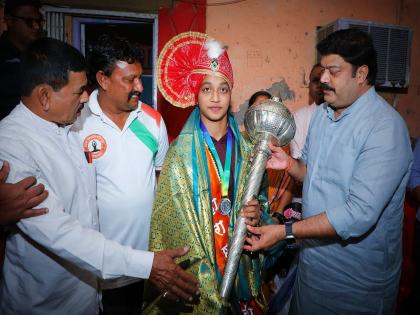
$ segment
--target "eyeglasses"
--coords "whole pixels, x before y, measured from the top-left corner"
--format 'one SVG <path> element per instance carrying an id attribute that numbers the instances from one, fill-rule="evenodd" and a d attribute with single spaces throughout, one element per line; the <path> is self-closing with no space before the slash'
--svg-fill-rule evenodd
<path id="1" fill-rule="evenodd" d="M 25 22 L 25 23 L 29 28 L 33 28 L 35 24 L 39 27 L 41 27 L 45 24 L 45 20 L 41 17 L 42 18 L 27 18 L 19 16 L 11 15 L 11 17 L 18 19 L 19 19 Z"/>

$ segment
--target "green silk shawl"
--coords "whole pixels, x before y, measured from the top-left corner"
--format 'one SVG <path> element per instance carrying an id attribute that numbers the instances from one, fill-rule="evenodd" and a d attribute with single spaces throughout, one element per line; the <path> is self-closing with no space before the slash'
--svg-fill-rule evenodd
<path id="1" fill-rule="evenodd" d="M 221 279 L 215 259 L 213 231 L 213 221 L 207 164 L 204 148 L 204 141 L 199 124 L 200 120 L 200 113 L 197 107 L 190 116 L 177 139 L 172 143 L 167 154 L 160 176 L 151 219 L 149 250 L 157 251 L 189 246 L 190 250 L 187 255 L 177 260 L 183 268 L 194 275 L 200 283 L 200 299 L 194 303 L 172 302 L 162 298 L 161 293 L 156 291 L 149 282 L 146 286 L 144 300 L 144 314 L 226 314 L 218 291 Z M 241 136 L 235 118 L 229 113 L 229 123 L 235 138 L 235 198 L 233 204 L 234 214 L 231 218 L 231 223 L 229 229 L 229 238 L 232 239 L 235 220 L 240 211 L 240 205 L 245 186 L 245 182 L 250 170 L 249 158 L 253 146 Z M 259 295 L 261 286 L 262 258 L 258 255 L 251 256 L 243 254 L 241 258 L 231 300 L 248 300 Z M 263 221 L 271 220 L 267 209 L 263 209 Z"/>

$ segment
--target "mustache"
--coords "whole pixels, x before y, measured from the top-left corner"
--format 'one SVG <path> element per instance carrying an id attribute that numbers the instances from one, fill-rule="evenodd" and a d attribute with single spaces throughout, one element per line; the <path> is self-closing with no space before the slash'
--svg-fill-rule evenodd
<path id="1" fill-rule="evenodd" d="M 330 86 L 329 85 L 325 83 L 321 83 L 321 89 L 324 90 L 329 90 L 335 92 L 335 89 Z"/>
<path id="2" fill-rule="evenodd" d="M 135 91 L 131 92 L 130 92 L 128 96 L 128 100 L 129 100 L 134 96 L 140 97 L 140 94 L 142 93 Z"/>

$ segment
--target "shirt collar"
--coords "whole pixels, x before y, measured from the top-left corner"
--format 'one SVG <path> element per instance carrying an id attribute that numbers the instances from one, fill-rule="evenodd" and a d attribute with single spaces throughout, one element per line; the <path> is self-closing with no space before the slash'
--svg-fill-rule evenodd
<path id="1" fill-rule="evenodd" d="M 72 125 L 60 126 L 53 122 L 46 120 L 32 112 L 28 107 L 21 102 L 20 102 L 19 106 L 26 117 L 28 117 L 31 122 L 32 125 L 36 127 L 49 132 L 53 132 L 57 134 L 67 134 L 69 131 Z"/>
<path id="2" fill-rule="evenodd" d="M 221 143 L 219 144 L 225 145 L 227 144 L 227 140 L 228 132 L 225 132 L 227 133 L 223 136 L 218 140 L 217 140 L 211 136 L 210 136 L 214 143 L 216 144 L 217 143 Z M 228 128 L 230 128 L 229 125 Z"/>
<path id="3" fill-rule="evenodd" d="M 339 117 L 335 117 L 335 111 L 331 108 L 327 102 L 326 102 L 322 104 L 323 107 L 326 111 L 328 118 L 332 120 L 333 121 L 338 121 L 342 119 L 344 117 L 351 114 L 353 112 L 358 111 L 359 108 L 369 101 L 370 97 L 371 99 L 375 93 L 375 88 L 372 86 L 363 94 L 358 98 L 355 102 L 345 109 Z"/>

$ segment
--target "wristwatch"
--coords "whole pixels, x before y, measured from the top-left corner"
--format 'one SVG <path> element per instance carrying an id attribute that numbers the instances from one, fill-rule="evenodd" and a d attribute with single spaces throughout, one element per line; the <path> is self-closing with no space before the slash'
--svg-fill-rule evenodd
<path id="1" fill-rule="evenodd" d="M 294 248 L 296 244 L 296 239 L 294 235 L 293 236 L 292 226 L 293 222 L 291 221 L 286 221 L 285 224 L 286 238 L 285 236 L 286 244 L 287 244 L 286 247 L 289 248 Z"/>

